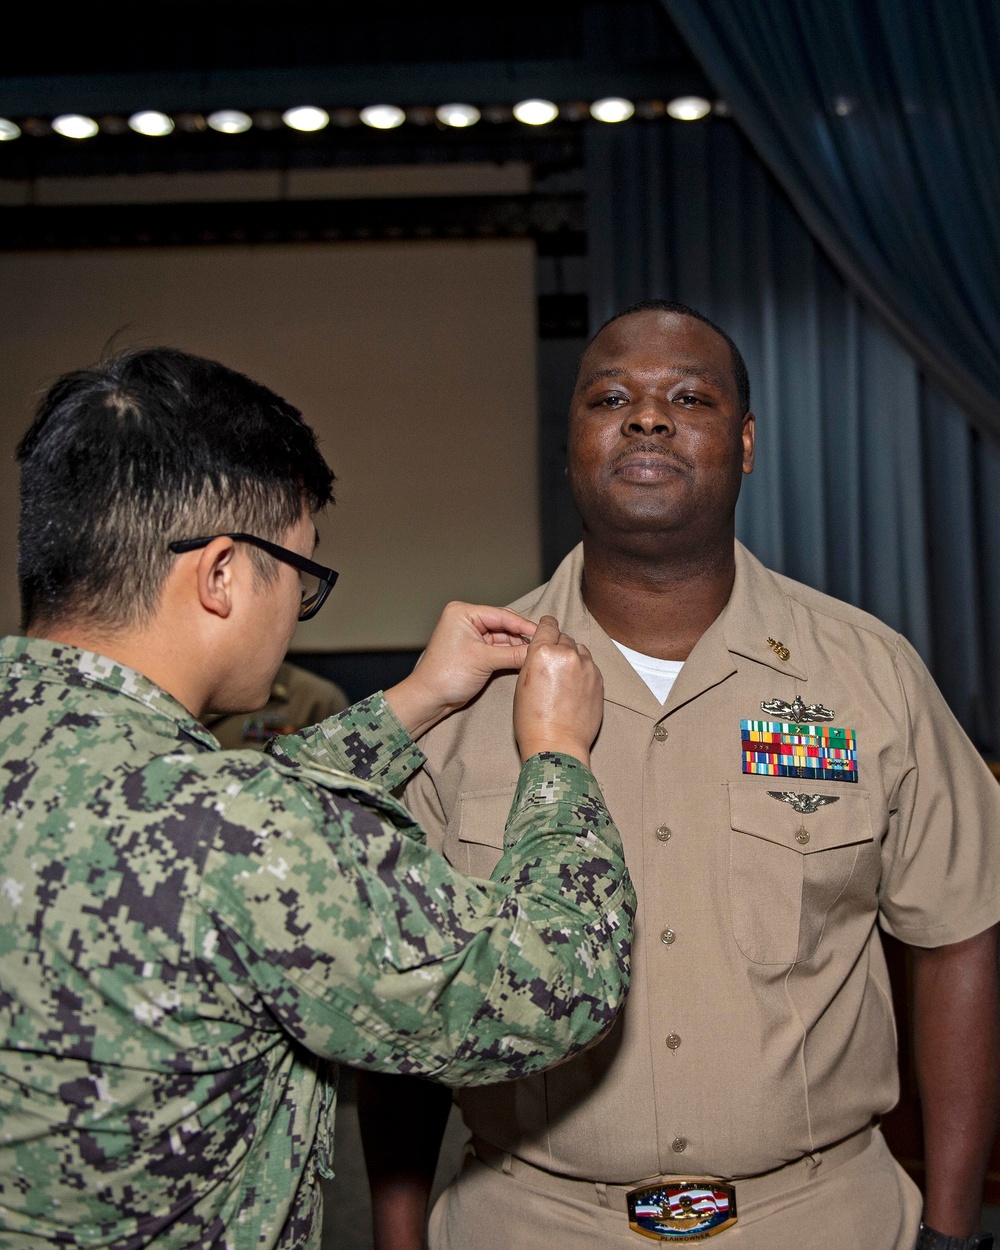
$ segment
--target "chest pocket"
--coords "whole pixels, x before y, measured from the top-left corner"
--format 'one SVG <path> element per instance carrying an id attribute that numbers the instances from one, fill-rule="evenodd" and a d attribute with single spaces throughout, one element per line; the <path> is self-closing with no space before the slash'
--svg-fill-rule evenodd
<path id="1" fill-rule="evenodd" d="M 774 779 L 776 790 L 779 780 L 793 793 L 830 795 L 838 800 L 811 813 L 798 813 L 791 804 L 769 796 L 766 786 L 744 782 L 730 784 L 730 904 L 735 941 L 749 960 L 764 964 L 790 964 L 811 958 L 820 942 L 830 910 L 848 889 L 861 857 L 872 850 L 873 832 L 867 792 L 824 784 Z"/>
<path id="2" fill-rule="evenodd" d="M 505 828 L 516 788 L 512 786 L 461 794 L 457 814 L 449 826 L 446 837 L 446 857 L 462 872 L 472 877 L 488 878 L 503 854 Z"/>

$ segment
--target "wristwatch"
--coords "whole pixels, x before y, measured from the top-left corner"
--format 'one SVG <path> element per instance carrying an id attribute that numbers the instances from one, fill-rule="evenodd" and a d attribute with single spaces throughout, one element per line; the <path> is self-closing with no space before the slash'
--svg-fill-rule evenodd
<path id="1" fill-rule="evenodd" d="M 994 1235 L 989 1232 L 982 1232 L 965 1239 L 948 1236 L 928 1226 L 921 1222 L 915 1250 L 994 1250 Z"/>

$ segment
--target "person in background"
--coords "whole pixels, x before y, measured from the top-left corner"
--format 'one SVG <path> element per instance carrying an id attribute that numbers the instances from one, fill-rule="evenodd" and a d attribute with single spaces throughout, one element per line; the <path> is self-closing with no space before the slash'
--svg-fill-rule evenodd
<path id="1" fill-rule="evenodd" d="M 271 391 L 215 362 L 163 348 L 128 353 L 56 381 L 17 451 L 22 471 L 18 569 L 26 634 L 0 643 L 0 1246 L 318 1248 L 321 1223 L 319 1175 L 330 1175 L 337 1062 L 464 1085 L 523 1077 L 590 1045 L 611 1025 L 627 989 L 634 896 L 617 833 L 587 762 L 602 710 L 601 679 L 591 657 L 548 618 L 536 624 L 506 609 L 449 604 L 411 677 L 302 733 L 274 737 L 266 754 L 222 751 L 203 718 L 263 705 L 296 626 L 322 607 L 337 574 L 314 559 L 316 514 L 332 500 L 332 474 L 299 412 Z M 414 739 L 467 700 L 498 670 L 523 673 L 514 719 L 524 763 L 505 824 L 506 849 L 492 881 L 469 881 L 427 847 L 423 831 L 391 796 L 425 761 Z"/>
<path id="2" fill-rule="evenodd" d="M 532 620 L 551 612 L 590 649 L 605 675 L 605 712 L 593 764 L 622 832 L 640 903 L 631 996 L 618 1024 L 603 1042 L 543 1076 L 458 1095 L 473 1143 L 461 1172 L 439 1200 L 430 1219 L 431 1250 L 581 1250 L 715 1239 L 724 1250 L 956 1250 L 993 1244 L 977 1232 L 986 1164 L 996 1134 L 1000 1069 L 997 922 L 1000 917 L 1000 791 L 909 643 L 872 616 L 765 569 L 734 537 L 734 512 L 743 476 L 753 468 L 755 423 L 744 362 L 728 335 L 691 308 L 656 302 L 628 309 L 601 329 L 583 355 L 569 416 L 568 475 L 584 538 L 547 583 L 513 606 Z M 515 680 L 499 675 L 473 704 L 440 724 L 423 742 L 429 765 L 407 785 L 404 799 L 448 859 L 463 871 L 487 878 L 501 853 L 502 814 L 516 785 L 519 761 L 509 724 Z M 448 1094 L 413 1079 L 371 1077 L 359 1087 L 379 1250 L 419 1250 Z M 923 1224 L 919 1191 L 888 1152 L 877 1121 L 898 1099 L 895 1028 L 878 925 L 909 945 L 913 957 L 916 1057 L 927 1147 Z M 796 517 L 780 494 L 772 502 L 792 526 Z"/>
<path id="3" fill-rule="evenodd" d="M 263 751 L 272 738 L 297 731 L 317 723 L 347 708 L 350 702 L 340 687 L 324 678 L 286 660 L 281 664 L 272 683 L 267 703 L 260 710 L 206 718 L 206 724 L 224 749 L 250 748 Z"/>

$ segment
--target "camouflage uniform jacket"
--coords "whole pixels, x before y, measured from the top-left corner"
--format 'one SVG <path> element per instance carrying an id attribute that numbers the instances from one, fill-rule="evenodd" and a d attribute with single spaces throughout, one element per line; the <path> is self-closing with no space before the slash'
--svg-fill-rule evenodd
<path id="1" fill-rule="evenodd" d="M 610 1024 L 626 990 L 634 896 L 614 828 L 591 772 L 567 756 L 539 755 L 526 763 L 508 821 L 505 855 L 490 882 L 464 878 L 426 847 L 422 831 L 390 795 L 424 760 L 379 694 L 304 733 L 276 739 L 269 755 L 220 749 L 211 734 L 158 686 L 105 657 L 42 641 L 7 638 L 0 651 L 0 1247 L 317 1247 L 320 1229 L 319 1173 L 329 1169 L 337 1059 L 371 1070 L 412 1072 L 457 1085 L 503 1080 L 538 1070 L 593 1040 Z"/>

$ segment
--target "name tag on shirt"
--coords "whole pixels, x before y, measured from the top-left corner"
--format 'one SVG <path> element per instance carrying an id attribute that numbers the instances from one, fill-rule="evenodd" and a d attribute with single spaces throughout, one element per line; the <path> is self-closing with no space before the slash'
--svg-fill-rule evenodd
<path id="1" fill-rule="evenodd" d="M 758 720 L 741 720 L 742 773 L 800 779 L 857 782 L 858 770 L 855 730 L 826 724 L 814 725 Z"/>

